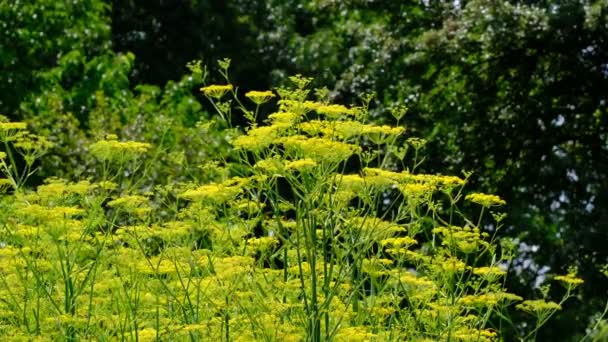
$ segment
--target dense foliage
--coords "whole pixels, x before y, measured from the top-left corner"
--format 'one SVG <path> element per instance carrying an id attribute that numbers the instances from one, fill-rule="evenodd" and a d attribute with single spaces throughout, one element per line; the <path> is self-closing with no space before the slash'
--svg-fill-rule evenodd
<path id="1" fill-rule="evenodd" d="M 329 88 L 328 98 L 355 105 L 361 93 L 376 92 L 369 114 L 373 122 L 398 124 L 392 113 L 409 109 L 399 124 L 405 124 L 409 135 L 425 138 L 424 161 L 417 169 L 427 173 L 460 174 L 461 170 L 472 171 L 468 187 L 502 196 L 509 204 L 499 237 L 516 239 L 519 251 L 509 271 L 508 289 L 528 298 L 541 296 L 537 283 L 574 265 L 585 280 L 580 297 L 571 300 L 538 334 L 539 340 L 577 340 L 589 332 L 602 339 L 595 320 L 604 309 L 607 282 L 600 270 L 606 263 L 607 220 L 608 120 L 605 91 L 608 81 L 608 2 L 604 0 L 520 1 L 334 1 L 330 0 L 214 1 L 111 1 L 96 0 L 54 1 L 6 1 L 0 4 L 0 25 L 5 33 L 0 38 L 0 113 L 15 121 L 26 119 L 32 132 L 49 139 L 47 155 L 28 167 L 39 168 L 28 184 L 36 185 L 52 175 L 75 181 L 85 176 L 101 177 L 103 171 L 89 152 L 90 145 L 111 133 L 123 140 L 144 141 L 158 147 L 156 153 L 142 157 L 143 164 L 157 166 L 139 177 L 142 189 L 195 180 L 208 182 L 207 162 L 220 156 L 232 161 L 235 157 L 222 130 L 232 122 L 204 125 L 213 106 L 196 91 L 203 82 L 223 80 L 218 72 L 207 73 L 203 68 L 186 69 L 185 64 L 195 58 L 209 63 L 220 57 L 233 58 L 232 80 L 246 90 L 285 86 L 289 76 L 298 73 L 314 76 L 314 86 Z M 519 334 L 529 318 L 510 311 L 515 324 L 506 334 Z M 559 299 L 565 290 L 554 286 L 548 296 Z M 232 123 L 244 124 L 247 120 L 236 110 Z M 27 170 L 28 160 L 16 159 L 16 167 Z M 270 114 L 262 108 L 260 120 Z M 482 229 L 493 229 L 489 220 Z"/>
<path id="2" fill-rule="evenodd" d="M 238 126 L 225 131 L 238 156 L 235 160 L 218 159 L 200 171 L 209 181 L 158 183 L 151 192 L 142 176 L 159 168 L 141 157 L 160 148 L 144 142 L 122 141 L 112 134 L 88 146 L 98 171 L 78 183 L 51 177 L 33 191 L 25 188 L 36 159 L 43 156 L 54 143 L 29 131 L 23 122 L 0 122 L 0 135 L 5 151 L 0 152 L 1 190 L 10 194 L 2 196 L 0 270 L 0 334 L 6 338 L 74 341 L 83 339 L 152 341 L 167 340 L 278 341 L 375 341 L 416 340 L 496 341 L 502 329 L 513 325 L 504 312 L 511 304 L 537 321 L 521 337 L 531 339 L 582 282 L 575 269 L 555 278 L 567 291 L 559 303 L 548 300 L 548 286 L 540 300 L 527 300 L 504 289 L 505 270 L 513 259 L 515 243 L 500 240 L 481 229 L 484 215 L 490 215 L 497 233 L 505 216 L 495 209 L 506 203 L 498 196 L 479 193 L 462 194 L 467 180 L 458 177 L 415 173 L 421 140 L 402 137 L 403 128 L 367 123 L 369 96 L 362 107 L 349 107 L 329 103 L 323 91 L 315 90 L 318 100 L 310 100 L 309 78 L 293 77 L 294 88 L 278 88 L 279 106 L 261 126 L 256 124 L 260 106 L 277 96 L 272 91 L 250 91 L 244 95 L 256 108 L 250 109 L 239 101 L 232 84 L 210 85 L 202 88 L 224 122 L 234 114 L 233 102 L 251 124 L 242 134 Z M 470 219 L 457 207 L 463 199 L 481 206 L 478 218 Z M 414 153 L 413 167 L 404 169 L 403 161 L 408 153 Z M 16 167 L 17 153 L 25 159 L 25 170 Z M 222 61 L 223 74 L 227 77 L 228 61 Z"/>

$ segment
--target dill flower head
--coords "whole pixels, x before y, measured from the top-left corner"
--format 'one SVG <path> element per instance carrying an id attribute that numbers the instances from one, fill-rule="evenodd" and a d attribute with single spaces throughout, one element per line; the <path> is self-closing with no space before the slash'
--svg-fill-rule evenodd
<path id="1" fill-rule="evenodd" d="M 307 158 L 303 158 L 305 159 L 300 159 L 292 161 L 286 163 L 285 166 L 288 170 L 294 170 L 298 171 L 310 169 L 315 167 L 317 164 L 313 159 Z"/>
<path id="2" fill-rule="evenodd" d="M 495 331 L 487 329 L 479 330 L 481 329 L 467 328 L 463 327 L 463 328 L 458 329 L 454 332 L 453 336 L 455 340 L 460 341 L 472 341 L 487 342 L 496 341 L 497 337 L 497 333 Z"/>
<path id="3" fill-rule="evenodd" d="M 4 160 L 7 156 L 8 155 L 4 152 L 0 151 L 0 160 Z"/>
<path id="4" fill-rule="evenodd" d="M 21 134 L 17 135 L 15 140 L 14 146 L 22 150 L 32 152 L 42 152 L 47 150 L 54 145 L 45 137 L 27 133 L 21 131 Z"/>
<path id="5" fill-rule="evenodd" d="M 561 282 L 564 285 L 568 288 L 573 288 L 584 283 L 584 280 L 578 277 L 577 276 L 577 268 L 575 267 L 570 267 L 568 270 L 568 274 L 566 275 L 555 276 L 554 279 Z"/>
<path id="6" fill-rule="evenodd" d="M 266 236 L 262 237 L 256 238 L 251 238 L 247 240 L 247 246 L 251 248 L 256 251 L 265 252 L 270 250 L 275 246 L 279 244 L 279 241 L 277 237 L 271 236 Z"/>
<path id="7" fill-rule="evenodd" d="M 258 105 L 260 105 L 268 101 L 275 96 L 272 92 L 273 91 L 250 91 L 245 94 L 246 98 L 247 97 L 253 102 L 257 104 Z"/>
<path id="8" fill-rule="evenodd" d="M 268 117 L 273 124 L 292 124 L 299 120 L 300 116 L 295 113 L 291 112 L 275 112 L 277 113 L 270 114 L 269 117 Z"/>
<path id="9" fill-rule="evenodd" d="M 27 124 L 23 122 L 0 122 L 0 131 L 18 130 L 22 130 L 27 128 Z"/>
<path id="10" fill-rule="evenodd" d="M 1 178 L 0 181 L 0 194 L 3 193 L 13 186 L 13 184 L 10 180 L 5 178 Z"/>
<path id="11" fill-rule="evenodd" d="M 145 206 L 149 203 L 149 199 L 145 197 L 138 195 L 124 195 L 107 203 L 109 207 L 117 208 L 121 208 L 128 211 L 134 210 L 143 206 Z"/>
<path id="12" fill-rule="evenodd" d="M 322 114 L 330 118 L 337 118 L 341 116 L 357 116 L 357 111 L 353 109 L 350 109 L 342 105 L 334 104 L 329 105 L 322 105 L 317 107 L 316 110 L 319 114 Z"/>
<path id="13" fill-rule="evenodd" d="M 419 197 L 424 197 L 432 194 L 435 189 L 433 185 L 428 183 L 406 183 L 408 184 L 398 185 L 398 188 L 403 194 L 406 198 Z"/>
<path id="14" fill-rule="evenodd" d="M 507 272 L 501 268 L 496 266 L 484 266 L 482 267 L 477 267 L 473 269 L 473 273 L 479 276 L 486 277 L 501 277 L 507 274 Z"/>
<path id="15" fill-rule="evenodd" d="M 584 283 L 584 280 L 571 275 L 565 275 L 561 276 L 557 276 L 553 278 L 569 286 L 576 286 Z"/>
<path id="16" fill-rule="evenodd" d="M 233 199 L 239 195 L 242 191 L 242 189 L 250 180 L 242 178 L 236 177 L 227 180 L 220 184 L 214 183 L 203 185 L 197 188 L 185 191 L 179 196 L 185 199 L 193 201 L 212 201 L 215 203 L 224 203 Z"/>
<path id="17" fill-rule="evenodd" d="M 553 302 L 547 302 L 544 300 L 541 299 L 537 300 L 526 300 L 520 304 L 516 305 L 516 308 L 520 310 L 535 314 L 536 313 L 541 313 L 553 311 L 561 310 L 561 305 L 557 303 Z"/>
<path id="18" fill-rule="evenodd" d="M 249 130 L 246 135 L 242 135 L 235 138 L 232 144 L 235 148 L 253 151 L 259 151 L 275 143 L 281 131 L 288 127 L 277 124 L 270 126 L 256 127 Z"/>
<path id="19" fill-rule="evenodd" d="M 231 84 L 227 84 L 229 85 L 211 85 L 204 87 L 200 89 L 203 93 L 206 96 L 214 98 L 219 99 L 224 96 L 227 92 L 232 91 L 233 87 Z"/>
<path id="20" fill-rule="evenodd" d="M 74 183 L 70 183 L 64 179 L 52 178 L 45 181 L 46 184 L 38 186 L 36 191 L 40 199 L 48 201 L 59 199 L 73 195 L 84 196 L 92 187 L 91 183 L 85 180 Z"/>
<path id="21" fill-rule="evenodd" d="M 403 237 L 394 237 L 381 240 L 380 243 L 382 246 L 403 247 L 409 247 L 418 243 L 418 241 L 411 237 L 407 236 Z"/>
<path id="22" fill-rule="evenodd" d="M 466 196 L 465 199 L 474 203 L 487 207 L 505 205 L 506 201 L 502 200 L 499 196 L 487 194 L 479 193 L 473 193 Z"/>
<path id="23" fill-rule="evenodd" d="M 361 148 L 357 145 L 353 145 L 324 138 L 308 138 L 301 136 L 290 136 L 280 140 L 287 149 L 294 152 L 303 154 L 304 158 L 310 158 L 316 161 L 339 162 L 348 158 L 353 154 L 360 152 Z"/>
<path id="24" fill-rule="evenodd" d="M 150 149 L 151 145 L 147 143 L 137 142 L 133 141 L 121 142 L 111 138 L 111 139 L 102 140 L 95 143 L 90 146 L 90 152 L 99 159 L 104 160 L 117 160 L 134 158 L 138 155 L 146 152 Z"/>
<path id="25" fill-rule="evenodd" d="M 366 188 L 366 181 L 360 175 L 354 174 L 345 174 L 347 175 L 342 175 L 338 177 L 337 183 L 339 190 L 345 191 L 349 191 L 355 193 L 362 193 Z"/>
<path id="26" fill-rule="evenodd" d="M 18 132 L 26 129 L 27 128 L 27 124 L 23 122 L 0 122 L 0 139 L 5 140 L 5 139 L 9 139 L 15 136 Z"/>
<path id="27" fill-rule="evenodd" d="M 260 160 L 256 163 L 254 167 L 270 175 L 280 175 L 284 167 L 284 166 L 280 159 L 276 158 L 272 157 L 274 158 L 269 158 L 261 160 Z"/>

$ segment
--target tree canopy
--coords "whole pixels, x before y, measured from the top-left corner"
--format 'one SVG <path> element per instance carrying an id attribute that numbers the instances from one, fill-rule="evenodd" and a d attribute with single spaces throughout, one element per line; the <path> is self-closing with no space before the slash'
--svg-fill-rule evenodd
<path id="1" fill-rule="evenodd" d="M 36 1 L 5 1 L 0 4 L 0 80 L 0 112 L 11 118 L 29 119 L 37 130 L 61 141 L 52 157 L 42 165 L 42 172 L 76 176 L 88 168 L 83 143 L 105 133 L 117 132 L 180 146 L 189 163 L 190 175 L 209 154 L 225 152 L 222 137 L 211 134 L 202 139 L 198 120 L 209 116 L 211 105 L 197 91 L 204 77 L 220 79 L 217 74 L 185 65 L 197 58 L 210 65 L 224 56 L 233 60 L 232 79 L 247 90 L 283 86 L 294 73 L 312 77 L 316 87 L 330 87 L 330 97 L 355 104 L 358 94 L 374 91 L 377 95 L 370 107 L 374 121 L 396 123 L 390 112 L 399 106 L 408 108 L 404 121 L 408 134 L 427 139 L 421 171 L 458 175 L 463 170 L 474 172 L 469 180 L 478 190 L 498 194 L 508 201 L 507 229 L 499 234 L 519 240 L 519 265 L 509 270 L 514 277 L 509 286 L 531 297 L 538 293 L 537 281 L 576 265 L 586 282 L 578 302 L 571 304 L 539 333 L 539 340 L 578 340 L 593 324 L 593 317 L 603 309 L 608 283 L 599 269 L 608 262 L 608 178 L 608 0 L 503 1 L 481 0 L 465 1 L 344 1 L 322 0 L 221 1 L 209 0 L 167 1 L 40 0 Z M 171 172 L 153 176 L 165 180 Z M 170 127 L 169 135 L 160 128 Z"/>

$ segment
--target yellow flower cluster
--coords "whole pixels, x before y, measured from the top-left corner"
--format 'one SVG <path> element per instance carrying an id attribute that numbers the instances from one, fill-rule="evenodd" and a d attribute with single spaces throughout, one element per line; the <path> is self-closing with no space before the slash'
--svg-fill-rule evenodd
<path id="1" fill-rule="evenodd" d="M 562 282 L 566 287 L 573 288 L 584 283 L 584 280 L 576 276 L 577 272 L 577 271 L 576 267 L 571 267 L 567 275 L 563 275 L 555 276 L 554 279 L 555 280 Z"/>
<path id="2" fill-rule="evenodd" d="M 291 125 L 297 122 L 300 118 L 301 117 L 297 114 L 292 112 L 275 112 L 277 113 L 270 114 L 268 118 L 272 123 L 276 125 L 287 124 Z"/>
<path id="3" fill-rule="evenodd" d="M 24 134 L 24 132 L 19 132 L 27 129 L 27 124 L 23 122 L 0 122 L 0 140 L 8 141 L 13 140 L 17 135 L 17 137 Z"/>
<path id="4" fill-rule="evenodd" d="M 210 201 L 216 203 L 225 203 L 235 198 L 242 190 L 245 185 L 249 183 L 250 180 L 245 178 L 235 177 L 218 184 L 214 183 L 201 186 L 197 188 L 185 191 L 179 196 L 188 200 L 197 201 Z"/>
<path id="5" fill-rule="evenodd" d="M 4 193 L 6 191 L 14 185 L 9 179 L 4 178 L 0 178 L 0 194 Z"/>
<path id="6" fill-rule="evenodd" d="M 310 158 L 303 158 L 305 159 L 300 159 L 291 161 L 286 163 L 285 167 L 289 170 L 293 170 L 300 171 L 307 170 L 313 168 L 317 166 L 317 162 Z"/>
<path id="7" fill-rule="evenodd" d="M 348 139 L 364 135 L 370 136 L 376 138 L 376 141 L 381 136 L 383 141 L 387 138 L 396 136 L 402 133 L 403 129 L 399 127 L 381 126 L 366 124 L 356 121 L 346 120 L 348 121 L 334 121 L 313 120 L 305 122 L 299 125 L 299 128 L 309 134 L 316 135 L 322 134 L 325 136 L 335 137 L 343 139 Z"/>
<path id="8" fill-rule="evenodd" d="M 7 131 L 16 130 L 23 130 L 27 128 L 27 124 L 23 122 L 0 122 L 0 131 L 7 132 Z"/>
<path id="9" fill-rule="evenodd" d="M 486 329 L 483 330 L 471 328 L 462 328 L 457 330 L 453 333 L 453 337 L 455 341 L 469 342 L 491 342 L 497 340 L 497 332 L 492 330 Z"/>
<path id="10" fill-rule="evenodd" d="M 257 251 L 265 252 L 270 250 L 275 246 L 279 244 L 279 240 L 275 237 L 269 236 L 265 236 L 267 237 L 252 238 L 247 240 L 247 246 Z"/>
<path id="11" fill-rule="evenodd" d="M 338 118 L 342 116 L 355 116 L 359 113 L 357 110 L 350 108 L 350 109 L 342 105 L 332 104 L 330 105 L 320 105 L 316 107 L 316 111 L 320 114 L 322 114 L 330 118 Z"/>
<path id="12" fill-rule="evenodd" d="M 139 215 L 144 215 L 151 211 L 151 209 L 149 206 L 149 199 L 146 197 L 138 195 L 123 195 L 107 203 L 109 207 L 110 207 L 119 209 Z"/>
<path id="13" fill-rule="evenodd" d="M 90 146 L 90 152 L 96 157 L 102 160 L 120 160 L 131 159 L 139 155 L 147 152 L 151 148 L 151 144 L 133 141 L 121 142 L 114 139 L 110 139 L 108 140 L 102 140 L 95 143 Z"/>
<path id="14" fill-rule="evenodd" d="M 63 199 L 72 195 L 79 196 L 83 196 L 93 189 L 93 184 L 86 180 L 84 180 L 74 183 L 69 182 L 63 179 L 53 178 L 46 180 L 46 184 L 38 186 L 37 190 L 37 194 L 40 200 L 45 202 Z"/>
<path id="15" fill-rule="evenodd" d="M 407 248 L 413 245 L 415 245 L 419 242 L 417 240 L 411 237 L 405 236 L 407 237 L 394 237 L 381 240 L 380 243 L 383 246 L 389 246 L 394 248 L 398 248 L 405 247 Z"/>
<path id="16" fill-rule="evenodd" d="M 513 302 L 517 301 L 521 301 L 523 298 L 514 294 L 509 293 L 505 292 L 489 292 L 476 295 L 468 295 L 464 296 L 459 299 L 459 304 L 466 306 L 493 306 L 497 305 L 501 302 L 506 301 Z"/>
<path id="17" fill-rule="evenodd" d="M 203 93 L 206 96 L 211 97 L 216 99 L 220 99 L 222 97 L 228 92 L 233 90 L 233 86 L 230 84 L 226 85 L 211 85 L 204 87 L 200 89 Z"/>
<path id="18" fill-rule="evenodd" d="M 291 124 L 275 124 L 271 126 L 256 127 L 249 130 L 246 135 L 242 135 L 236 138 L 232 143 L 235 148 L 253 151 L 259 151 L 270 146 L 271 145 L 277 143 L 277 139 L 284 130 L 290 128 Z"/>
<path id="19" fill-rule="evenodd" d="M 309 138 L 299 135 L 280 138 L 279 141 L 284 147 L 294 155 L 300 155 L 304 158 L 308 158 L 320 162 L 339 162 L 347 159 L 352 155 L 361 151 L 361 147 L 359 146 L 323 138 Z"/>
<path id="20" fill-rule="evenodd" d="M 304 115 L 309 112 L 316 110 L 320 106 L 322 106 L 322 104 L 316 102 L 310 101 L 299 101 L 287 99 L 282 99 L 278 101 L 279 105 L 279 110 L 286 112 L 291 112 L 295 113 L 300 116 Z"/>
<path id="21" fill-rule="evenodd" d="M 22 150 L 30 153 L 33 152 L 43 152 L 49 149 L 55 145 L 45 137 L 36 135 L 27 133 L 29 134 L 20 134 L 15 137 L 14 146 Z"/>
<path id="22" fill-rule="evenodd" d="M 516 306 L 517 309 L 531 313 L 541 313 L 550 312 L 554 311 L 561 310 L 561 305 L 557 303 L 553 302 L 548 302 L 544 300 L 541 299 L 537 300 L 526 300 Z"/>
<path id="23" fill-rule="evenodd" d="M 245 94 L 246 98 L 247 97 L 253 102 L 259 105 L 263 104 L 263 103 L 267 102 L 275 96 L 271 91 L 250 91 Z"/>
<path id="24" fill-rule="evenodd" d="M 466 196 L 465 199 L 477 204 L 487 207 L 498 206 L 507 204 L 499 196 L 487 194 L 479 193 L 473 193 Z"/>
<path id="25" fill-rule="evenodd" d="M 478 227 L 464 227 L 451 226 L 447 227 L 438 227 L 433 229 L 432 232 L 438 235 L 443 239 L 442 244 L 451 248 L 454 248 L 465 253 L 472 253 L 476 251 L 481 247 L 487 247 L 488 243 L 483 240 L 484 237 L 488 237 L 488 233 L 481 233 Z"/>
<path id="26" fill-rule="evenodd" d="M 257 162 L 254 167 L 263 171 L 270 175 L 280 175 L 285 167 L 285 166 L 282 161 L 278 158 L 267 158 L 269 159 L 264 159 Z"/>
<path id="27" fill-rule="evenodd" d="M 363 327 L 350 327 L 341 329 L 335 336 L 335 341 L 352 342 L 360 342 L 373 341 L 376 335 L 368 331 Z"/>

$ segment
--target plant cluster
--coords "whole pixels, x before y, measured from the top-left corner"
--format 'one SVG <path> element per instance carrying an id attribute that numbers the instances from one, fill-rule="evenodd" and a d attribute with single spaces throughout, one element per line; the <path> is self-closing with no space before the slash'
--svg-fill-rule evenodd
<path id="1" fill-rule="evenodd" d="M 0 123 L 0 132 L 6 148 L 0 155 L 3 197 L 0 218 L 0 336 L 14 340 L 79 340 L 83 339 L 151 341 L 155 340 L 234 341 L 498 341 L 501 328 L 510 323 L 505 308 L 512 304 L 536 318 L 535 328 L 526 338 L 532 337 L 581 283 L 574 269 L 567 275 L 555 278 L 566 286 L 568 292 L 559 303 L 548 300 L 546 286 L 540 299 L 526 300 L 504 288 L 506 271 L 515 253 L 513 242 L 494 238 L 505 216 L 495 210 L 505 202 L 497 196 L 477 193 L 464 195 L 465 178 L 415 172 L 424 140 L 409 137 L 399 123 L 401 112 L 396 112 L 397 127 L 368 123 L 369 96 L 364 96 L 363 106 L 349 107 L 328 102 L 326 91 L 309 89 L 310 78 L 291 77 L 294 87 L 265 91 L 251 91 L 240 97 L 228 77 L 229 60 L 219 63 L 227 84 L 209 85 L 201 89 L 228 127 L 234 115 L 242 115 L 250 124 L 244 131 L 234 126 L 224 130 L 238 158 L 217 160 L 201 168 L 203 183 L 176 182 L 148 188 L 137 182 L 137 177 L 155 165 L 142 162 L 148 154 L 156 154 L 154 146 L 109 135 L 88 148 L 98 162 L 94 178 L 68 180 L 51 177 L 33 191 L 24 186 L 36 165 L 28 162 L 25 174 L 18 172 L 17 153 L 23 152 L 26 161 L 41 156 L 48 147 L 45 139 L 31 136 L 23 123 Z M 459 207 L 465 201 L 479 205 L 478 216 L 471 220 Z M 260 108 L 276 100 L 277 110 L 263 119 Z"/>

